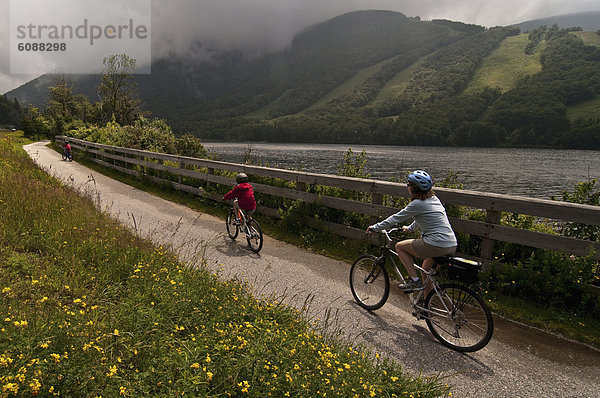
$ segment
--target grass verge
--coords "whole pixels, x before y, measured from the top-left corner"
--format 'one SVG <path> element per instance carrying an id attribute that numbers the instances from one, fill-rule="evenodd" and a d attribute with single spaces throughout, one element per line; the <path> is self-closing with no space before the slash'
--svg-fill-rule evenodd
<path id="1" fill-rule="evenodd" d="M 543 308 L 523 299 L 495 294 L 487 296 L 488 305 L 494 312 L 507 318 L 515 320 L 534 327 L 561 335 L 569 339 L 591 345 L 600 349 L 600 320 L 584 315 L 551 308 Z"/>
<path id="2" fill-rule="evenodd" d="M 24 142 L 16 135 L 2 133 L 0 137 L 0 320 L 0 396 L 190 396 L 303 396 L 404 396 L 435 397 L 449 393 L 437 378 L 413 378 L 405 376 L 399 366 L 367 351 L 350 346 L 330 335 L 317 333 L 302 314 L 271 299 L 256 299 L 240 283 L 222 280 L 206 268 L 190 269 L 180 263 L 171 251 L 141 239 L 95 208 L 92 201 L 81 197 L 35 166 L 20 147 Z"/>

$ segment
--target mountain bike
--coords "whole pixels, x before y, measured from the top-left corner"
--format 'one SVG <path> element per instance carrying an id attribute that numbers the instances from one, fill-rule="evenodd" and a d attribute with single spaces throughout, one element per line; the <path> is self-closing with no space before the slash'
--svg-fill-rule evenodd
<path id="1" fill-rule="evenodd" d="M 477 272 L 482 268 L 479 263 L 458 257 L 446 256 L 434 258 L 434 266 L 429 272 L 415 264 L 415 267 L 425 274 L 424 287 L 431 283 L 432 289 L 425 296 L 425 290 L 414 292 L 408 292 L 414 315 L 419 320 L 425 320 L 430 331 L 443 345 L 460 352 L 473 352 L 481 349 L 488 344 L 492 336 L 494 327 L 491 312 L 481 297 L 467 286 L 477 280 Z M 381 308 L 387 300 L 390 292 L 390 277 L 388 269 L 404 284 L 405 280 L 397 265 L 398 258 L 393 248 L 395 243 L 390 234 L 400 229 L 394 228 L 388 231 L 382 231 L 386 241 L 380 248 L 379 256 L 365 254 L 357 258 L 352 265 L 349 278 L 352 295 L 362 308 L 371 311 Z M 448 276 L 453 282 L 440 284 L 436 279 L 437 270 L 440 265 L 448 266 Z"/>
<path id="2" fill-rule="evenodd" d="M 73 160 L 73 158 L 72 151 L 69 151 L 63 150 L 62 156 L 62 160 L 64 161 L 68 161 L 67 160 L 72 162 Z"/>
<path id="3" fill-rule="evenodd" d="M 226 218 L 226 226 L 228 235 L 232 240 L 236 239 L 241 230 L 246 236 L 247 243 L 251 251 L 258 253 L 261 249 L 263 245 L 263 233 L 259 223 L 253 218 L 248 219 L 243 211 L 234 203 L 234 205 L 230 210 Z M 233 201 L 237 203 L 237 198 Z"/>

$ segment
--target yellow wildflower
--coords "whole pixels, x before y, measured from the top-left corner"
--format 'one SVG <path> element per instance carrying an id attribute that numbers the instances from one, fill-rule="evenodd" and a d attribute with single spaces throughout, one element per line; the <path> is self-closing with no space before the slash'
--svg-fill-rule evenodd
<path id="1" fill-rule="evenodd" d="M 113 365 L 109 367 L 109 372 L 105 374 L 107 375 L 105 376 L 111 377 L 117 374 L 117 369 L 116 365 Z"/>
<path id="2" fill-rule="evenodd" d="M 29 386 L 33 395 L 37 395 L 39 392 L 42 385 L 41 384 L 38 379 L 33 379 Z"/>

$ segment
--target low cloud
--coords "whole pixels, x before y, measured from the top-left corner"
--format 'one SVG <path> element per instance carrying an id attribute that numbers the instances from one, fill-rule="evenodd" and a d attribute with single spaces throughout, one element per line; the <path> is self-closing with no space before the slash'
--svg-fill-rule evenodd
<path id="1" fill-rule="evenodd" d="M 380 9 L 398 11 L 408 16 L 419 16 L 423 19 L 443 18 L 486 26 L 509 25 L 532 19 L 567 13 L 585 11 L 600 7 L 596 0 L 574 0 L 567 2 L 560 0 L 399 0 L 331 0 L 326 1 L 308 0 L 205 0 L 201 1 L 185 0 L 174 0 L 169 2 L 153 1 L 154 57 L 162 57 L 173 53 L 185 54 L 193 44 L 202 43 L 210 48 L 237 49 L 251 53 L 259 51 L 277 51 L 288 47 L 294 36 L 307 27 L 349 11 L 372 9 Z"/>
<path id="2" fill-rule="evenodd" d="M 597 0 L 532 0 L 326 0 L 173 0 L 169 1 L 152 0 L 152 55 L 154 59 L 170 56 L 174 54 L 209 59 L 216 49 L 237 49 L 251 55 L 271 51 L 279 51 L 289 46 L 295 35 L 310 26 L 349 11 L 372 9 L 383 9 L 401 12 L 408 16 L 419 16 L 424 20 L 440 18 L 487 26 L 508 25 L 548 16 L 600 9 L 600 5 Z M 13 88 L 16 81 L 26 78 L 6 75 L 9 71 L 9 0 L 0 0 L 0 89 L 1 93 Z M 106 0 L 103 5 L 113 11 L 113 0 Z M 80 5 L 88 7 L 89 1 L 80 1 Z M 70 10 L 60 10 L 66 17 Z M 31 12 L 34 17 L 38 11 L 32 8 Z M 89 8 L 86 12 L 94 13 Z"/>

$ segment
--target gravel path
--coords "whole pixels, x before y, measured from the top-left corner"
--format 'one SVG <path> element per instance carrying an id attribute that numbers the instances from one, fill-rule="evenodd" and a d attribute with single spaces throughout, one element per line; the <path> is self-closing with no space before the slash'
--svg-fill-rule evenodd
<path id="1" fill-rule="evenodd" d="M 231 241 L 226 234 L 224 220 L 164 200 L 101 175 L 75 162 L 62 162 L 58 153 L 46 147 L 47 142 L 39 142 L 24 147 L 37 164 L 51 174 L 95 198 L 100 208 L 157 244 L 173 246 L 185 261 L 196 261 L 204 256 L 210 267 L 220 270 L 224 277 L 233 277 L 249 282 L 259 294 L 273 294 L 298 307 L 307 306 L 310 316 L 323 321 L 355 343 L 364 343 L 399 362 L 407 372 L 414 374 L 447 376 L 446 382 L 453 387 L 453 397 L 598 397 L 600 393 L 600 351 L 561 339 L 547 333 L 497 318 L 494 337 L 485 349 L 469 354 L 461 354 L 441 346 L 430 333 L 425 323 L 411 316 L 406 296 L 393 291 L 385 307 L 371 314 L 354 304 L 347 282 L 350 264 L 321 256 L 265 236 L 264 247 L 258 255 L 248 250 L 244 240 Z"/>

